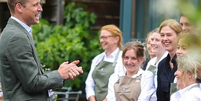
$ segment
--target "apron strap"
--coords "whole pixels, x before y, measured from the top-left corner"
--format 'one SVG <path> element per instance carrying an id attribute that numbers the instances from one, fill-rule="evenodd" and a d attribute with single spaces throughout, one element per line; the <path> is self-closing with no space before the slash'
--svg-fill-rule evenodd
<path id="1" fill-rule="evenodd" d="M 118 57 L 119 57 L 120 49 L 118 49 L 118 51 L 115 57 L 115 59 L 112 66 L 114 66 L 115 67 L 117 63 Z M 104 55 L 101 61 L 103 61 L 105 56 Z M 98 64 L 99 64 L 99 63 L 98 62 Z"/>
<path id="2" fill-rule="evenodd" d="M 116 67 L 114 66 L 116 66 L 118 57 L 119 57 L 120 49 L 118 49 L 118 53 L 116 54 L 115 59 L 112 66 Z"/>

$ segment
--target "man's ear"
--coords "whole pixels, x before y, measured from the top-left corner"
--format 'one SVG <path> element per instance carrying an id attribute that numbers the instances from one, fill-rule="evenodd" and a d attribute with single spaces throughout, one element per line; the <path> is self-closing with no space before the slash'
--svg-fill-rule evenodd
<path id="1" fill-rule="evenodd" d="M 23 6 L 19 3 L 18 2 L 15 6 L 16 11 L 15 9 L 15 11 L 21 13 L 23 12 Z"/>

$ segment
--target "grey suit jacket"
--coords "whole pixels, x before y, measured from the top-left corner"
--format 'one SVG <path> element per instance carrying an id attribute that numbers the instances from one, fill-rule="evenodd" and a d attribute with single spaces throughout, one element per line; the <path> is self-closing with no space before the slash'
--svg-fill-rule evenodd
<path id="1" fill-rule="evenodd" d="M 24 28 L 24 27 L 14 20 L 10 18 L 0 37 L 0 71 L 1 81 L 4 99 L 6 101 L 46 101 L 48 97 L 48 89 L 55 88 L 57 88 L 63 86 L 63 80 L 61 76 L 57 70 L 47 73 L 43 73 L 41 64 L 40 63 L 36 53 L 34 44 L 32 38 L 29 34 Z"/>

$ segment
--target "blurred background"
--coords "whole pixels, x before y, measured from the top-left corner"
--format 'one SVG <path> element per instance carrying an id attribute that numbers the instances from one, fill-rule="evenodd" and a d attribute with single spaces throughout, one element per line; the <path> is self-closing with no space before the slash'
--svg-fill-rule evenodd
<path id="1" fill-rule="evenodd" d="M 200 26 L 201 22 L 201 0 L 41 0 L 41 4 L 43 8 L 40 24 L 32 26 L 33 29 L 34 39 L 37 51 L 42 64 L 45 65 L 44 71 L 48 71 L 47 72 L 58 68 L 60 63 L 64 61 L 71 61 L 79 59 L 81 62 L 79 65 L 83 67 L 84 73 L 77 78 L 73 81 L 66 80 L 65 87 L 72 87 L 72 90 L 77 91 L 81 90 L 82 94 L 80 97 L 80 101 L 85 101 L 85 81 L 87 76 L 90 69 L 91 62 L 94 57 L 95 56 L 103 51 L 100 46 L 98 38 L 99 36 L 99 31 L 102 26 L 108 24 L 115 24 L 122 30 L 124 43 L 134 39 L 144 42 L 149 31 L 154 29 L 159 26 L 162 21 L 166 19 L 175 19 L 179 22 L 179 15 L 181 12 L 186 16 L 187 16 L 192 23 L 197 26 Z M 10 16 L 8 8 L 5 0 L 0 0 L 0 33 L 5 26 L 7 21 Z"/>
<path id="2" fill-rule="evenodd" d="M 179 5 L 179 2 L 184 2 L 192 4 L 196 7 L 199 7 L 201 3 L 200 4 L 201 0 L 167 0 L 169 1 L 163 0 L 41 0 L 42 5 L 44 10 L 41 17 L 47 20 L 52 24 L 59 25 L 57 24 L 62 24 L 64 23 L 63 12 L 64 14 L 64 9 L 68 4 L 72 2 L 84 4 L 86 6 L 84 10 L 95 13 L 97 17 L 95 23 L 90 26 L 93 30 L 99 30 L 103 25 L 110 24 L 114 24 L 120 27 L 120 28 L 124 33 L 123 32 L 124 39 L 124 43 L 129 41 L 131 37 L 132 38 L 138 39 L 140 40 L 144 40 L 148 32 L 158 26 L 165 19 L 170 18 L 177 19 L 178 21 L 179 10 L 180 12 L 181 5 Z M 0 0 L 0 29 L 4 28 L 8 18 L 10 17 L 8 9 L 6 4 L 6 0 Z"/>

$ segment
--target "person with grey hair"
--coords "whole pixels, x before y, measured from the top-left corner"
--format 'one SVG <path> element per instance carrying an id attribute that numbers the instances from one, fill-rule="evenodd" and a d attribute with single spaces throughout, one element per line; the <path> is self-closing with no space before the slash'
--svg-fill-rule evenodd
<path id="1" fill-rule="evenodd" d="M 201 55 L 199 54 L 189 54 L 184 56 L 183 56 L 177 59 L 178 63 L 178 69 L 175 73 L 174 75 L 176 76 L 177 80 L 177 85 L 180 90 L 176 92 L 171 95 L 171 101 L 201 101 L 201 90 L 199 84 L 200 82 L 201 84 Z"/>

